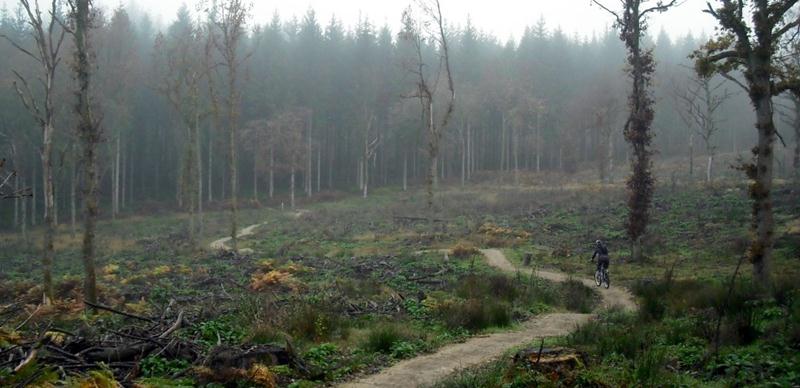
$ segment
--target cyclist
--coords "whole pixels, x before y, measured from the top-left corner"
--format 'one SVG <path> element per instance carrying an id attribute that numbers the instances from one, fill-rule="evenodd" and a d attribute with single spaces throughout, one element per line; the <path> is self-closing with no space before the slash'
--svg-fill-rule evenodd
<path id="1" fill-rule="evenodd" d="M 610 263 L 609 253 L 607 248 L 604 243 L 600 240 L 596 240 L 595 245 L 595 250 L 591 259 L 590 258 L 590 262 L 593 262 L 597 257 L 597 268 L 598 272 L 601 268 L 608 270 Z"/>

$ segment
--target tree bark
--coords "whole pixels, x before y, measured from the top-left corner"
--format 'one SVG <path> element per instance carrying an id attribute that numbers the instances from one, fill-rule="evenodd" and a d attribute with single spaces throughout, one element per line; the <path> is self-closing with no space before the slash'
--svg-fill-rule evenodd
<path id="1" fill-rule="evenodd" d="M 42 264 L 43 264 L 43 274 L 44 304 L 48 306 L 53 299 L 54 295 L 51 272 L 54 255 L 55 219 L 55 204 L 52 165 L 52 143 L 53 127 L 51 121 L 44 125 L 43 132 L 42 163 L 43 168 L 44 214 L 45 229 Z M 47 104 L 51 104 L 49 92 L 47 98 Z M 48 79 L 48 84 L 52 83 L 52 79 Z"/>
<path id="2" fill-rule="evenodd" d="M 85 182 L 85 186 L 83 198 L 85 203 L 84 233 L 82 253 L 85 273 L 84 280 L 84 298 L 91 303 L 96 303 L 97 299 L 96 291 L 95 254 L 95 230 L 98 211 L 98 195 L 97 156 L 96 151 L 100 138 L 99 130 L 92 113 L 90 93 L 91 71 L 89 47 L 90 9 L 90 0 L 76 0 L 74 16 L 75 20 L 75 30 L 74 35 L 76 51 L 76 58 L 75 71 L 79 86 L 78 93 L 77 111 L 79 116 L 79 133 L 83 141 L 83 147 Z"/>

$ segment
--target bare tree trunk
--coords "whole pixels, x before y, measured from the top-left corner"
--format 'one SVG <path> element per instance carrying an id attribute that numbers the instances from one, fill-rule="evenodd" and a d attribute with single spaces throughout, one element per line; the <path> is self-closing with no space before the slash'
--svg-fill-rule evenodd
<path id="1" fill-rule="evenodd" d="M 321 151 L 322 147 L 320 146 L 317 150 L 317 158 L 316 179 L 316 189 L 318 193 L 321 192 L 321 161 L 322 155 Z"/>
<path id="2" fill-rule="evenodd" d="M 408 176 L 408 158 L 407 151 L 403 151 L 403 173 L 402 178 L 403 190 L 404 192 L 408 190 L 408 184 L 407 186 Z"/>
<path id="3" fill-rule="evenodd" d="M 54 256 L 55 218 L 55 202 L 52 165 L 52 142 L 53 128 L 52 123 L 49 122 L 44 125 L 42 154 L 44 201 L 44 216 L 45 228 L 42 264 L 43 264 L 43 274 L 44 304 L 49 305 L 53 299 L 54 295 L 51 270 Z M 52 78 L 48 78 L 48 85 L 52 82 Z M 50 105 L 50 96 L 46 97 Z"/>
<path id="4" fill-rule="evenodd" d="M 363 194 L 363 198 L 367 198 L 368 197 L 369 175 L 369 162 L 370 161 L 366 160 L 363 163 Z"/>
<path id="5" fill-rule="evenodd" d="M 78 179 L 78 174 L 76 166 L 76 160 L 73 160 L 71 164 L 70 185 L 70 209 L 71 233 L 74 238 L 76 231 L 76 215 L 77 211 L 76 207 L 76 182 Z"/>
<path id="6" fill-rule="evenodd" d="M 688 149 L 689 155 L 689 177 L 691 181 L 693 177 L 694 163 L 694 133 L 690 133 L 689 140 L 689 145 Z"/>
<path id="7" fill-rule="evenodd" d="M 707 158 L 706 180 L 707 184 L 712 182 L 712 168 L 714 157 L 714 156 L 711 152 L 713 151 L 709 151 L 709 154 Z"/>
<path id="8" fill-rule="evenodd" d="M 608 140 L 608 156 L 607 154 L 608 162 L 608 181 L 611 185 L 614 180 L 614 141 L 613 136 L 609 133 Z"/>
<path id="9" fill-rule="evenodd" d="M 295 171 L 294 166 L 291 170 L 290 181 L 290 205 L 293 210 L 295 207 Z"/>
<path id="10" fill-rule="evenodd" d="M 771 257 L 774 241 L 774 223 L 771 193 L 773 180 L 774 160 L 774 144 L 776 133 L 772 111 L 772 99 L 769 91 L 771 82 L 768 69 L 754 73 L 762 77 L 754 77 L 754 87 L 758 90 L 751 90 L 751 96 L 754 101 L 757 116 L 758 142 L 755 165 L 751 165 L 747 171 L 752 182 L 750 189 L 750 195 L 753 201 L 753 223 L 755 237 L 751 244 L 749 254 L 754 270 L 754 275 L 761 285 L 767 286 L 771 284 Z M 760 68 L 768 68 L 763 63 Z"/>
<path id="11" fill-rule="evenodd" d="M 271 200 L 274 196 L 274 170 L 275 166 L 274 159 L 274 147 L 270 146 L 270 156 L 269 179 L 269 197 Z"/>
<path id="12" fill-rule="evenodd" d="M 21 231 L 26 247 L 29 241 L 28 237 L 28 233 L 27 228 L 28 222 L 27 217 L 28 219 L 28 197 L 24 195 L 21 199 Z M 25 184 L 24 178 L 21 183 L 24 188 Z"/>
<path id="13" fill-rule="evenodd" d="M 213 174 L 213 142 L 212 137 L 209 132 L 208 149 L 208 181 L 207 185 L 208 197 L 208 201 L 210 204 L 213 200 L 213 188 L 212 184 L 213 182 L 212 178 Z"/>
<path id="14" fill-rule="evenodd" d="M 541 132 L 541 113 L 537 111 L 536 118 L 537 116 L 536 139 L 536 171 L 537 173 L 541 171 L 542 139 Z"/>
<path id="15" fill-rule="evenodd" d="M 362 191 L 364 186 L 363 175 L 364 166 L 363 159 L 358 160 L 358 168 L 357 166 L 358 174 L 358 180 L 359 190 Z"/>
<path id="16" fill-rule="evenodd" d="M 17 229 L 19 226 L 19 222 L 20 200 L 20 196 L 15 196 L 14 201 L 14 229 Z M 19 175 L 17 174 L 14 178 L 14 190 L 18 193 L 20 189 Z M 14 167 L 17 168 L 17 166 Z"/>
<path id="17" fill-rule="evenodd" d="M 259 151 L 255 151 L 253 157 L 254 159 L 252 176 L 253 182 L 253 199 L 254 201 L 258 201 L 258 187 L 257 166 L 257 157 L 256 153 Z"/>
<path id="18" fill-rule="evenodd" d="M 229 123 L 228 154 L 228 166 L 230 197 L 230 229 L 232 245 L 232 248 L 235 253 L 238 249 L 237 222 L 237 177 L 236 154 L 236 131 L 231 118 Z M 231 117 L 233 117 L 232 108 L 231 109 Z"/>
<path id="19" fill-rule="evenodd" d="M 91 303 L 97 303 L 96 286 L 95 259 L 95 231 L 98 209 L 97 145 L 100 139 L 99 131 L 91 110 L 90 84 L 91 72 L 89 43 L 90 13 L 90 0 L 76 0 L 74 13 L 75 29 L 74 33 L 76 52 L 76 64 L 74 68 L 79 85 L 77 109 L 79 116 L 79 130 L 84 146 L 84 160 L 85 186 L 83 198 L 86 208 L 83 245 L 82 251 L 85 274 L 84 279 L 84 298 Z"/>
<path id="20" fill-rule="evenodd" d="M 116 136 L 115 149 L 115 157 L 113 173 L 113 185 L 112 208 L 112 219 L 115 219 L 119 212 L 119 195 L 120 173 L 120 139 L 121 135 Z"/>
<path id="21" fill-rule="evenodd" d="M 127 168 L 127 159 L 128 155 L 127 146 L 120 152 L 122 153 L 121 158 L 121 172 L 120 195 L 120 210 L 125 209 L 126 205 L 126 190 Z"/>
<path id="22" fill-rule="evenodd" d="M 512 126 L 511 131 L 512 129 L 512 146 L 514 162 L 514 181 L 515 185 L 519 185 L 519 173 L 520 175 L 519 166 L 519 135 L 518 130 L 516 126 Z"/>
<path id="23" fill-rule="evenodd" d="M 306 192 L 307 196 L 311 197 L 313 193 L 312 179 L 313 169 L 312 170 L 313 163 L 312 161 L 313 157 L 312 140 L 313 118 L 313 114 L 309 119 L 308 129 L 307 160 L 307 169 L 304 175 L 305 180 Z"/>
<path id="24" fill-rule="evenodd" d="M 500 143 L 501 141 L 500 148 L 500 171 L 505 173 L 506 168 L 505 164 L 506 160 L 506 123 L 505 112 L 503 112 L 501 118 L 501 138 Z"/>
<path id="25" fill-rule="evenodd" d="M 38 209 L 37 211 L 38 193 L 36 184 L 37 180 L 36 170 L 35 167 L 32 171 L 31 181 L 32 183 L 31 210 L 31 214 L 30 221 L 31 226 L 36 226 L 38 223 Z"/>

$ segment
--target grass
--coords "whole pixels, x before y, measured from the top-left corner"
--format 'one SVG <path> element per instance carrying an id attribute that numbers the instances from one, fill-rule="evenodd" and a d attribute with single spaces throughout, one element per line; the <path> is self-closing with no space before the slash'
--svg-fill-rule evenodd
<path id="1" fill-rule="evenodd" d="M 517 187 L 478 185 L 462 188 L 445 188 L 438 196 L 437 216 L 445 223 L 404 222 L 390 215 L 425 215 L 423 192 L 398 193 L 388 189 L 376 190 L 369 199 L 350 197 L 308 205 L 310 212 L 297 219 L 292 214 L 264 208 L 242 211 L 240 225 L 267 222 L 240 245 L 254 250 L 253 256 L 236 258 L 185 246 L 185 215 L 165 214 L 102 221 L 97 233 L 104 246 L 99 256 L 101 294 L 106 304 L 156 314 L 173 299 L 198 318 L 194 329 L 216 343 L 218 332 L 227 344 L 285 343 L 287 336 L 299 352 L 317 360 L 320 381 L 337 381 L 477 334 L 506 329 L 534 315 L 556 309 L 588 313 L 597 306 L 598 294 L 576 281 L 554 284 L 525 276 L 506 276 L 487 266 L 475 249 L 497 245 L 519 265 L 525 253 L 532 252 L 535 267 L 555 267 L 576 277 L 591 277 L 595 266 L 588 263 L 592 242 L 600 236 L 612 247 L 612 283 L 633 287 L 641 301 L 640 315 L 632 316 L 613 311 L 571 338 L 569 344 L 600 353 L 612 350 L 615 355 L 574 377 L 587 382 L 646 384 L 664 378 L 693 382 L 730 381 L 754 355 L 771 354 L 768 359 L 777 361 L 784 350 L 773 350 L 762 333 L 780 333 L 787 344 L 800 336 L 800 323 L 793 293 L 797 286 L 790 282 L 772 297 L 775 302 L 754 305 L 747 288 L 738 289 L 731 307 L 718 307 L 722 282 L 732 271 L 737 253 L 742 249 L 749 208 L 745 192 L 737 185 L 657 191 L 646 263 L 617 262 L 627 254 L 623 226 L 626 214 L 621 186 L 578 185 Z M 0 304 L 28 294 L 38 281 L 37 249 L 8 234 L 0 236 L 6 250 L 0 253 Z M 799 206 L 787 194 L 775 191 L 778 231 L 775 259 L 776 271 L 794 275 L 800 244 L 794 225 Z M 61 298 L 79 298 L 81 270 L 78 242 L 63 227 L 54 274 Z M 521 372 L 499 364 L 488 381 L 471 372 L 463 374 L 462 386 L 537 383 L 539 376 L 514 378 Z M 697 314 L 724 311 L 721 360 L 715 365 L 706 360 L 708 327 L 697 324 L 710 318 Z M 227 234 L 227 216 L 223 211 L 205 214 L 204 244 Z M 663 272 L 674 266 L 673 285 L 668 287 L 660 281 Z M 681 374 L 663 370 L 663 363 L 680 365 Z M 75 316 L 64 328 L 80 327 L 80 320 Z M 437 249 L 453 249 L 447 260 Z M 309 378 L 287 370 L 287 378 Z M 594 342 L 598 333 L 605 333 L 606 342 Z M 33 229 L 31 239 L 36 240 L 41 230 Z M 255 277 L 264 281 L 252 289 Z M 709 364 L 718 372 L 709 377 Z M 653 350 L 650 343 L 666 342 Z M 691 371 L 702 375 L 683 376 Z"/>

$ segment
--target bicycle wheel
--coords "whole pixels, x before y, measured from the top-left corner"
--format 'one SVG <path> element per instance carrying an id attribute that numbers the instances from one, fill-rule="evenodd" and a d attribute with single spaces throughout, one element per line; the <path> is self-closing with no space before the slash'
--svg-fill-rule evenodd
<path id="1" fill-rule="evenodd" d="M 610 288 L 610 278 L 608 272 L 609 271 L 604 271 L 603 276 L 604 280 L 603 278 L 604 287 L 607 289 Z"/>
<path id="2" fill-rule="evenodd" d="M 603 278 L 602 279 L 602 274 L 598 269 L 595 273 L 595 282 L 597 287 L 601 286 Z"/>

